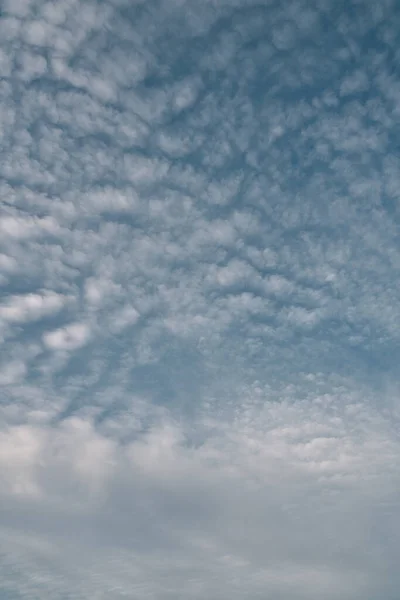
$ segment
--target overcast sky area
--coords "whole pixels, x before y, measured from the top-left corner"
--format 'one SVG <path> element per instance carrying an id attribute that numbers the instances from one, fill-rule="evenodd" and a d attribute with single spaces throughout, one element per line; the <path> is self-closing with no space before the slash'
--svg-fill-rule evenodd
<path id="1" fill-rule="evenodd" d="M 398 600 L 400 536 L 400 237 L 400 4 L 393 0 L 3 0 L 0 15 L 0 600 Z"/>

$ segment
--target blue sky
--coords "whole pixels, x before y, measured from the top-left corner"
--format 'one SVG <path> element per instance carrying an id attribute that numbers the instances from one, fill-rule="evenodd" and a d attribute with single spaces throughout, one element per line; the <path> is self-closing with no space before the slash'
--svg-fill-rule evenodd
<path id="1" fill-rule="evenodd" d="M 204 600 L 274 599 L 281 600 L 398 599 L 400 452 L 399 427 L 400 255 L 399 226 L 400 8 L 394 0 L 158 0 L 60 1 L 4 0 L 0 20 L 0 598 L 28 600 Z"/>

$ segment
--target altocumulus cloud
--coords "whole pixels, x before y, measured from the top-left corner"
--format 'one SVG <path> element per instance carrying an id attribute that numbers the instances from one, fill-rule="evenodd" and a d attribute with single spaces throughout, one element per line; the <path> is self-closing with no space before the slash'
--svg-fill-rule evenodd
<path id="1" fill-rule="evenodd" d="M 400 464 L 398 363 L 400 358 L 399 134 L 400 94 L 400 6 L 393 0 L 202 0 L 53 0 L 4 0 L 0 14 L 0 554 L 0 599 L 168 599 L 397 600 L 400 580 L 397 562 L 400 542 Z"/>

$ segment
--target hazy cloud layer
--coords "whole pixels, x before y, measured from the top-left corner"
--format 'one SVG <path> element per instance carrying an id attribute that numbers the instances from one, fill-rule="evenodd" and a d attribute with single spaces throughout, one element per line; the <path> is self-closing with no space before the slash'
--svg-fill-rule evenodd
<path id="1" fill-rule="evenodd" d="M 63 1 L 5 0 L 0 15 L 0 599 L 157 599 L 397 600 L 400 580 L 397 566 L 400 540 L 400 463 L 398 366 L 400 358 L 399 128 L 400 104 L 400 8 L 393 0 L 262 0 L 154 0 Z"/>

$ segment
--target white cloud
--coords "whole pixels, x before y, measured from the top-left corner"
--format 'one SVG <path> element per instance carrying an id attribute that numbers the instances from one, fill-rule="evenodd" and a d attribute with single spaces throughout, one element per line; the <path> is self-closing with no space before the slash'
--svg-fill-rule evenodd
<path id="1" fill-rule="evenodd" d="M 64 327 L 45 333 L 43 337 L 44 344 L 50 349 L 57 350 L 75 350 L 85 345 L 89 339 L 90 333 L 89 327 L 83 323 L 72 323 Z"/>
<path id="2" fill-rule="evenodd" d="M 133 306 L 127 305 L 121 308 L 121 310 L 117 310 L 114 315 L 110 319 L 111 323 L 110 328 L 113 333 L 118 333 L 124 330 L 124 328 L 134 325 L 140 318 L 140 314 Z"/>
<path id="3" fill-rule="evenodd" d="M 23 295 L 9 297 L 6 302 L 0 305 L 0 319 L 9 322 L 24 322 L 36 320 L 48 315 L 56 313 L 67 303 L 69 299 L 61 294 L 45 290 L 41 293 L 31 293 Z"/>
<path id="4" fill-rule="evenodd" d="M 15 504 L 11 514 L 18 518 L 28 498 L 40 498 L 40 511 L 29 527 L 34 538 L 53 545 L 67 526 L 69 534 L 79 533 L 79 539 L 59 550 L 68 569 L 78 568 L 71 585 L 88 585 L 89 594 L 98 594 L 97 584 L 110 593 L 114 567 L 119 571 L 131 560 L 137 564 L 136 580 L 147 594 L 160 593 L 161 572 L 157 562 L 165 543 L 171 546 L 167 559 L 170 576 L 185 586 L 189 578 L 181 574 L 195 571 L 204 591 L 224 598 L 227 592 L 238 598 L 243 592 L 255 594 L 283 590 L 290 596 L 318 598 L 322 592 L 329 598 L 341 598 L 344 592 L 358 597 L 385 577 L 384 562 L 366 551 L 365 546 L 384 543 L 378 522 L 372 537 L 364 527 L 370 518 L 378 518 L 384 498 L 391 494 L 398 482 L 396 463 L 399 442 L 388 430 L 389 423 L 357 400 L 321 397 L 301 403 L 266 404 L 263 409 L 247 407 L 232 421 L 213 428 L 202 445 L 187 444 L 189 431 L 165 420 L 125 445 L 97 433 L 90 421 L 76 418 L 69 419 L 52 430 L 28 426 L 12 428 L 0 435 L 0 473 L 7 486 L 2 490 L 3 502 L 12 497 Z M 111 553 L 119 549 L 123 553 L 116 565 L 107 570 L 111 579 L 91 580 L 94 564 L 79 563 L 80 558 L 71 554 L 73 545 L 79 552 L 90 546 L 94 561 L 101 561 L 106 550 L 94 545 L 93 528 L 100 527 L 99 536 L 107 535 Z M 154 579 L 148 579 L 147 553 L 153 552 Z M 41 518 L 51 506 L 53 515 L 50 522 Z M 129 584 L 126 576 L 120 579 L 121 593 Z M 54 517 L 58 522 L 57 533 L 51 531 Z M 141 533 L 140 524 L 148 523 L 146 532 Z M 91 522 L 89 529 L 83 525 L 85 518 Z M 332 584 L 340 575 L 341 585 Z M 391 552 L 386 543 L 383 552 Z"/>
<path id="5" fill-rule="evenodd" d="M 21 56 L 21 69 L 20 73 L 22 78 L 26 81 L 29 81 L 35 78 L 42 76 L 46 73 L 47 69 L 47 63 L 44 57 L 39 55 L 34 55 L 27 53 Z"/>
<path id="6" fill-rule="evenodd" d="M 6 13 L 15 15 L 19 17 L 25 17 L 29 15 L 32 2 L 32 0 L 16 0 L 15 2 L 11 0 L 6 0 L 5 4 L 4 9 Z"/>
<path id="7" fill-rule="evenodd" d="M 7 273 L 11 272 L 15 270 L 17 266 L 16 260 L 12 257 L 9 256 L 5 254 L 0 254 L 0 268 L 3 272 Z"/>
<path id="8" fill-rule="evenodd" d="M 398 596 L 397 560 L 399 463 L 398 348 L 400 340 L 397 129 L 400 85 L 392 63 L 400 22 L 395 3 L 335 3 L 227 1 L 95 1 L 7 2 L 0 24 L 0 125 L 3 152 L 0 163 L 0 482 L 0 578 L 7 597 L 36 598 L 215 598 L 394 599 Z"/>
<path id="9" fill-rule="evenodd" d="M 201 88 L 201 81 L 197 78 L 189 78 L 179 83 L 174 91 L 175 93 L 173 99 L 173 105 L 176 109 L 178 111 L 186 109 L 191 105 L 192 105 L 196 98 L 197 97 L 199 88 Z"/>
<path id="10" fill-rule="evenodd" d="M 27 370 L 26 365 L 21 361 L 14 361 L 3 366 L 0 370 L 0 385 L 3 386 L 12 384 L 20 382 L 26 374 Z"/>
<path id="11" fill-rule="evenodd" d="M 39 218 L 31 217 L 26 218 L 22 217 L 6 216 L 0 219 L 0 229 L 3 234 L 12 238 L 22 239 L 40 235 L 44 233 L 53 233 L 57 232 L 58 226 L 54 219 L 50 217 Z"/>

